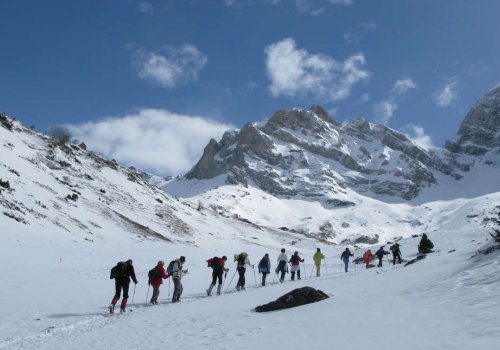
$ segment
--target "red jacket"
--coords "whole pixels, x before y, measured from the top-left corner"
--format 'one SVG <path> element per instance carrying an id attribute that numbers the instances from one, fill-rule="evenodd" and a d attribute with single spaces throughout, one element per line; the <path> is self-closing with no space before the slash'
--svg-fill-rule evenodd
<path id="1" fill-rule="evenodd" d="M 368 263 L 374 255 L 373 255 L 371 251 L 367 251 L 363 254 L 363 258 L 366 263 Z"/>
<path id="2" fill-rule="evenodd" d="M 166 274 L 164 267 L 159 265 L 155 268 L 159 269 L 160 277 L 161 278 L 155 279 L 151 279 L 147 282 L 151 285 L 154 286 L 158 286 L 162 284 L 162 279 L 166 279 L 170 277 L 170 275 Z"/>
<path id="3" fill-rule="evenodd" d="M 290 264 L 291 262 L 292 266 L 299 265 L 300 262 L 304 262 L 304 259 L 303 259 L 299 257 L 301 256 L 293 254 L 289 261 Z"/>

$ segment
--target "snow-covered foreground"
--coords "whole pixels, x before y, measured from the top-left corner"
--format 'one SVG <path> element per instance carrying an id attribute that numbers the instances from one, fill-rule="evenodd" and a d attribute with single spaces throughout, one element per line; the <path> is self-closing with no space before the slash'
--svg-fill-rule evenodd
<path id="1" fill-rule="evenodd" d="M 274 264 L 279 248 L 272 250 L 258 246 L 220 240 L 217 247 L 196 247 L 149 241 L 139 243 L 128 239 L 85 246 L 63 236 L 46 239 L 23 231 L 2 236 L 2 286 L 0 290 L 0 349 L 164 349 L 168 348 L 193 349 L 268 349 L 272 348 L 305 349 L 359 349 L 373 346 L 385 349 L 496 349 L 500 340 L 500 313 L 498 267 L 500 263 L 499 251 L 486 255 L 471 256 L 486 245 L 488 229 L 482 228 L 471 231 L 460 230 L 461 223 L 449 224 L 449 230 L 429 233 L 438 251 L 421 261 L 406 267 L 389 264 L 386 258 L 385 267 L 366 270 L 361 266 L 352 265 L 348 273 L 342 272 L 339 256 L 344 247 L 321 247 L 327 258 L 321 278 L 310 277 L 313 249 L 302 249 L 301 254 L 307 260 L 304 269 L 308 277 L 298 281 L 279 284 L 270 274 L 268 287 L 256 287 L 253 270 L 247 270 L 247 291 L 233 292 L 237 276 L 229 283 L 236 270 L 231 258 L 228 262 L 229 272 L 223 295 L 207 297 L 204 291 L 210 283 L 211 270 L 204 261 L 214 255 L 229 255 L 245 249 L 254 265 L 268 251 Z M 171 304 L 168 295 L 169 288 L 168 279 L 162 287 L 159 306 L 145 304 L 147 291 L 146 273 L 160 258 L 167 261 L 181 255 L 186 255 L 189 274 L 184 277 L 184 293 L 181 303 Z M 133 258 L 139 283 L 127 314 L 108 317 L 105 309 L 114 294 L 114 282 L 109 279 L 109 269 L 119 260 Z M 328 300 L 288 310 L 268 313 L 257 313 L 252 311 L 255 306 L 269 302 L 297 287 L 312 286 L 332 296 Z M 414 258 L 419 238 L 407 238 L 400 241 L 404 258 Z M 364 249 L 354 251 L 356 257 L 361 255 Z M 286 247 L 289 253 L 294 247 Z"/>

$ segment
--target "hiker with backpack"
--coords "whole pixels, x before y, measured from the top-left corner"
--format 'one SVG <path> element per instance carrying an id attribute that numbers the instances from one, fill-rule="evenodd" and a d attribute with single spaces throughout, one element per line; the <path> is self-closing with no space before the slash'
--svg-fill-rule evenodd
<path id="1" fill-rule="evenodd" d="M 399 244 L 396 241 L 390 248 L 391 253 L 392 251 L 393 259 L 393 265 L 395 265 L 397 259 L 399 264 L 401 264 L 402 260 L 401 259 L 401 253 Z"/>
<path id="2" fill-rule="evenodd" d="M 249 257 L 248 259 L 248 254 L 243 252 L 238 255 L 236 260 L 237 262 L 237 270 L 239 277 L 236 287 L 236 291 L 245 290 L 245 279 L 246 265 L 250 266 L 253 270 L 254 266 L 250 263 Z"/>
<path id="3" fill-rule="evenodd" d="M 116 304 L 120 298 L 121 292 L 123 289 L 123 296 L 120 308 L 121 313 L 125 312 L 126 307 L 129 295 L 128 293 L 129 289 L 130 277 L 136 285 L 138 282 L 135 273 L 132 259 L 130 259 L 125 262 L 118 262 L 117 265 L 112 268 L 110 274 L 110 279 L 115 279 L 115 294 L 109 307 L 110 313 L 114 313 L 114 309 Z"/>
<path id="4" fill-rule="evenodd" d="M 180 297 L 183 291 L 183 287 L 181 281 L 183 275 L 188 273 L 188 270 L 183 270 L 183 265 L 186 261 L 184 256 L 179 257 L 181 258 L 175 260 L 168 265 L 172 265 L 171 271 L 171 275 L 173 279 L 174 285 L 174 290 L 172 299 L 172 303 L 180 302 Z M 169 272 L 168 270 L 167 268 L 167 272 Z"/>
<path id="5" fill-rule="evenodd" d="M 153 290 L 150 302 L 153 306 L 158 304 L 158 298 L 160 294 L 160 285 L 163 284 L 162 280 L 171 277 L 165 271 L 164 265 L 164 261 L 159 261 L 156 267 L 152 269 L 148 272 L 148 285 L 152 286 Z"/>
<path id="6" fill-rule="evenodd" d="M 363 259 L 365 263 L 367 269 L 374 266 L 375 265 L 370 265 L 370 262 L 374 255 L 369 248 L 363 255 Z"/>
<path id="7" fill-rule="evenodd" d="M 343 262 L 345 267 L 345 271 L 346 273 L 348 272 L 349 258 L 350 257 L 354 256 L 353 255 L 350 251 L 349 248 L 346 248 L 344 252 L 342 253 L 340 258 Z"/>
<path id="8" fill-rule="evenodd" d="M 288 266 L 287 264 L 288 260 L 287 255 L 284 248 L 282 248 L 280 254 L 277 259 L 278 264 L 275 271 L 277 275 L 278 274 L 281 273 L 280 280 L 279 280 L 281 283 L 284 282 L 285 275 L 288 271 Z"/>
<path id="9" fill-rule="evenodd" d="M 384 246 L 381 246 L 377 251 L 375 254 L 379 260 L 378 265 L 378 267 L 382 267 L 382 262 L 384 255 L 388 255 L 390 253 L 384 250 Z"/>
<path id="10" fill-rule="evenodd" d="M 212 281 L 209 287 L 206 291 L 208 296 L 210 296 L 213 288 L 214 288 L 218 278 L 217 295 L 221 294 L 222 285 L 223 281 L 223 273 L 225 270 L 226 274 L 229 269 L 225 267 L 225 263 L 227 259 L 226 255 L 221 258 L 217 257 L 217 256 L 207 260 L 208 267 L 212 267 Z"/>
<path id="11" fill-rule="evenodd" d="M 271 267 L 269 256 L 270 255 L 266 253 L 262 259 L 260 261 L 258 265 L 258 269 L 259 273 L 262 273 L 262 286 L 265 286 L 265 283 L 267 275 L 270 273 Z"/>
<path id="12" fill-rule="evenodd" d="M 313 255 L 313 259 L 316 269 L 316 277 L 319 277 L 320 275 L 321 260 L 326 258 L 325 257 L 321 252 L 319 247 L 317 250 L 315 254 Z"/>
<path id="13" fill-rule="evenodd" d="M 289 263 L 291 263 L 291 280 L 294 281 L 295 277 L 295 273 L 297 273 L 297 279 L 299 280 L 301 279 L 300 272 L 300 262 L 304 262 L 304 259 L 300 258 L 298 251 L 295 251 L 291 258 L 290 257 Z"/>
<path id="14" fill-rule="evenodd" d="M 431 253 L 434 246 L 431 240 L 429 239 L 428 238 L 426 234 L 424 233 L 422 236 L 422 238 L 418 246 L 418 252 L 422 254 L 424 254 Z"/>

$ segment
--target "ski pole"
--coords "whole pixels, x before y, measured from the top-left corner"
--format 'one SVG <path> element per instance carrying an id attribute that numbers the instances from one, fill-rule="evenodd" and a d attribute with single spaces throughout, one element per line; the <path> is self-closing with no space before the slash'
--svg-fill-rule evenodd
<path id="1" fill-rule="evenodd" d="M 310 276 L 312 279 L 313 270 L 315 266 L 315 265 L 314 263 L 311 269 Z"/>
<path id="2" fill-rule="evenodd" d="M 136 287 L 136 282 L 134 285 L 134 288 L 132 300 L 132 305 L 134 302 L 135 293 Z"/>
<path id="3" fill-rule="evenodd" d="M 149 289 L 150 289 L 150 285 L 148 283 L 147 296 L 146 294 L 146 299 L 145 303 L 147 303 L 148 299 Z"/>
<path id="4" fill-rule="evenodd" d="M 327 274 L 327 268 L 326 259 L 324 259 L 325 274 Z"/>
<path id="5" fill-rule="evenodd" d="M 221 289 L 223 288 L 226 282 L 227 278 L 227 271 L 225 271 L 223 282 Z"/>
<path id="6" fill-rule="evenodd" d="M 235 271 L 228 285 L 228 286 L 225 291 L 227 291 L 229 288 L 231 284 L 233 279 L 234 279 L 234 277 L 236 274 L 237 270 L 235 270 Z"/>
<path id="7" fill-rule="evenodd" d="M 169 277 L 168 291 L 168 298 L 170 298 L 170 288 L 171 282 Z"/>
<path id="8" fill-rule="evenodd" d="M 253 266 L 252 266 L 254 277 L 255 285 L 257 288 L 256 275 L 255 270 Z"/>

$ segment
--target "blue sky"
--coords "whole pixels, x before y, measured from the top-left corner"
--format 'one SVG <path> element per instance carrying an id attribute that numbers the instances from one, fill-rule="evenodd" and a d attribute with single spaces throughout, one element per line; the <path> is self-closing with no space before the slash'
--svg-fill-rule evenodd
<path id="1" fill-rule="evenodd" d="M 500 83 L 500 2 L 495 0 L 155 0 L 45 1 L 0 0 L 0 110 L 46 133 L 55 125 L 67 124 L 76 138 L 83 140 L 92 148 L 119 161 L 161 174 L 178 174 L 190 169 L 211 137 L 219 139 L 224 130 L 267 118 L 277 110 L 319 104 L 340 121 L 363 117 L 373 122 L 386 124 L 430 145 L 440 146 L 455 134 L 467 111 L 478 98 Z"/>

